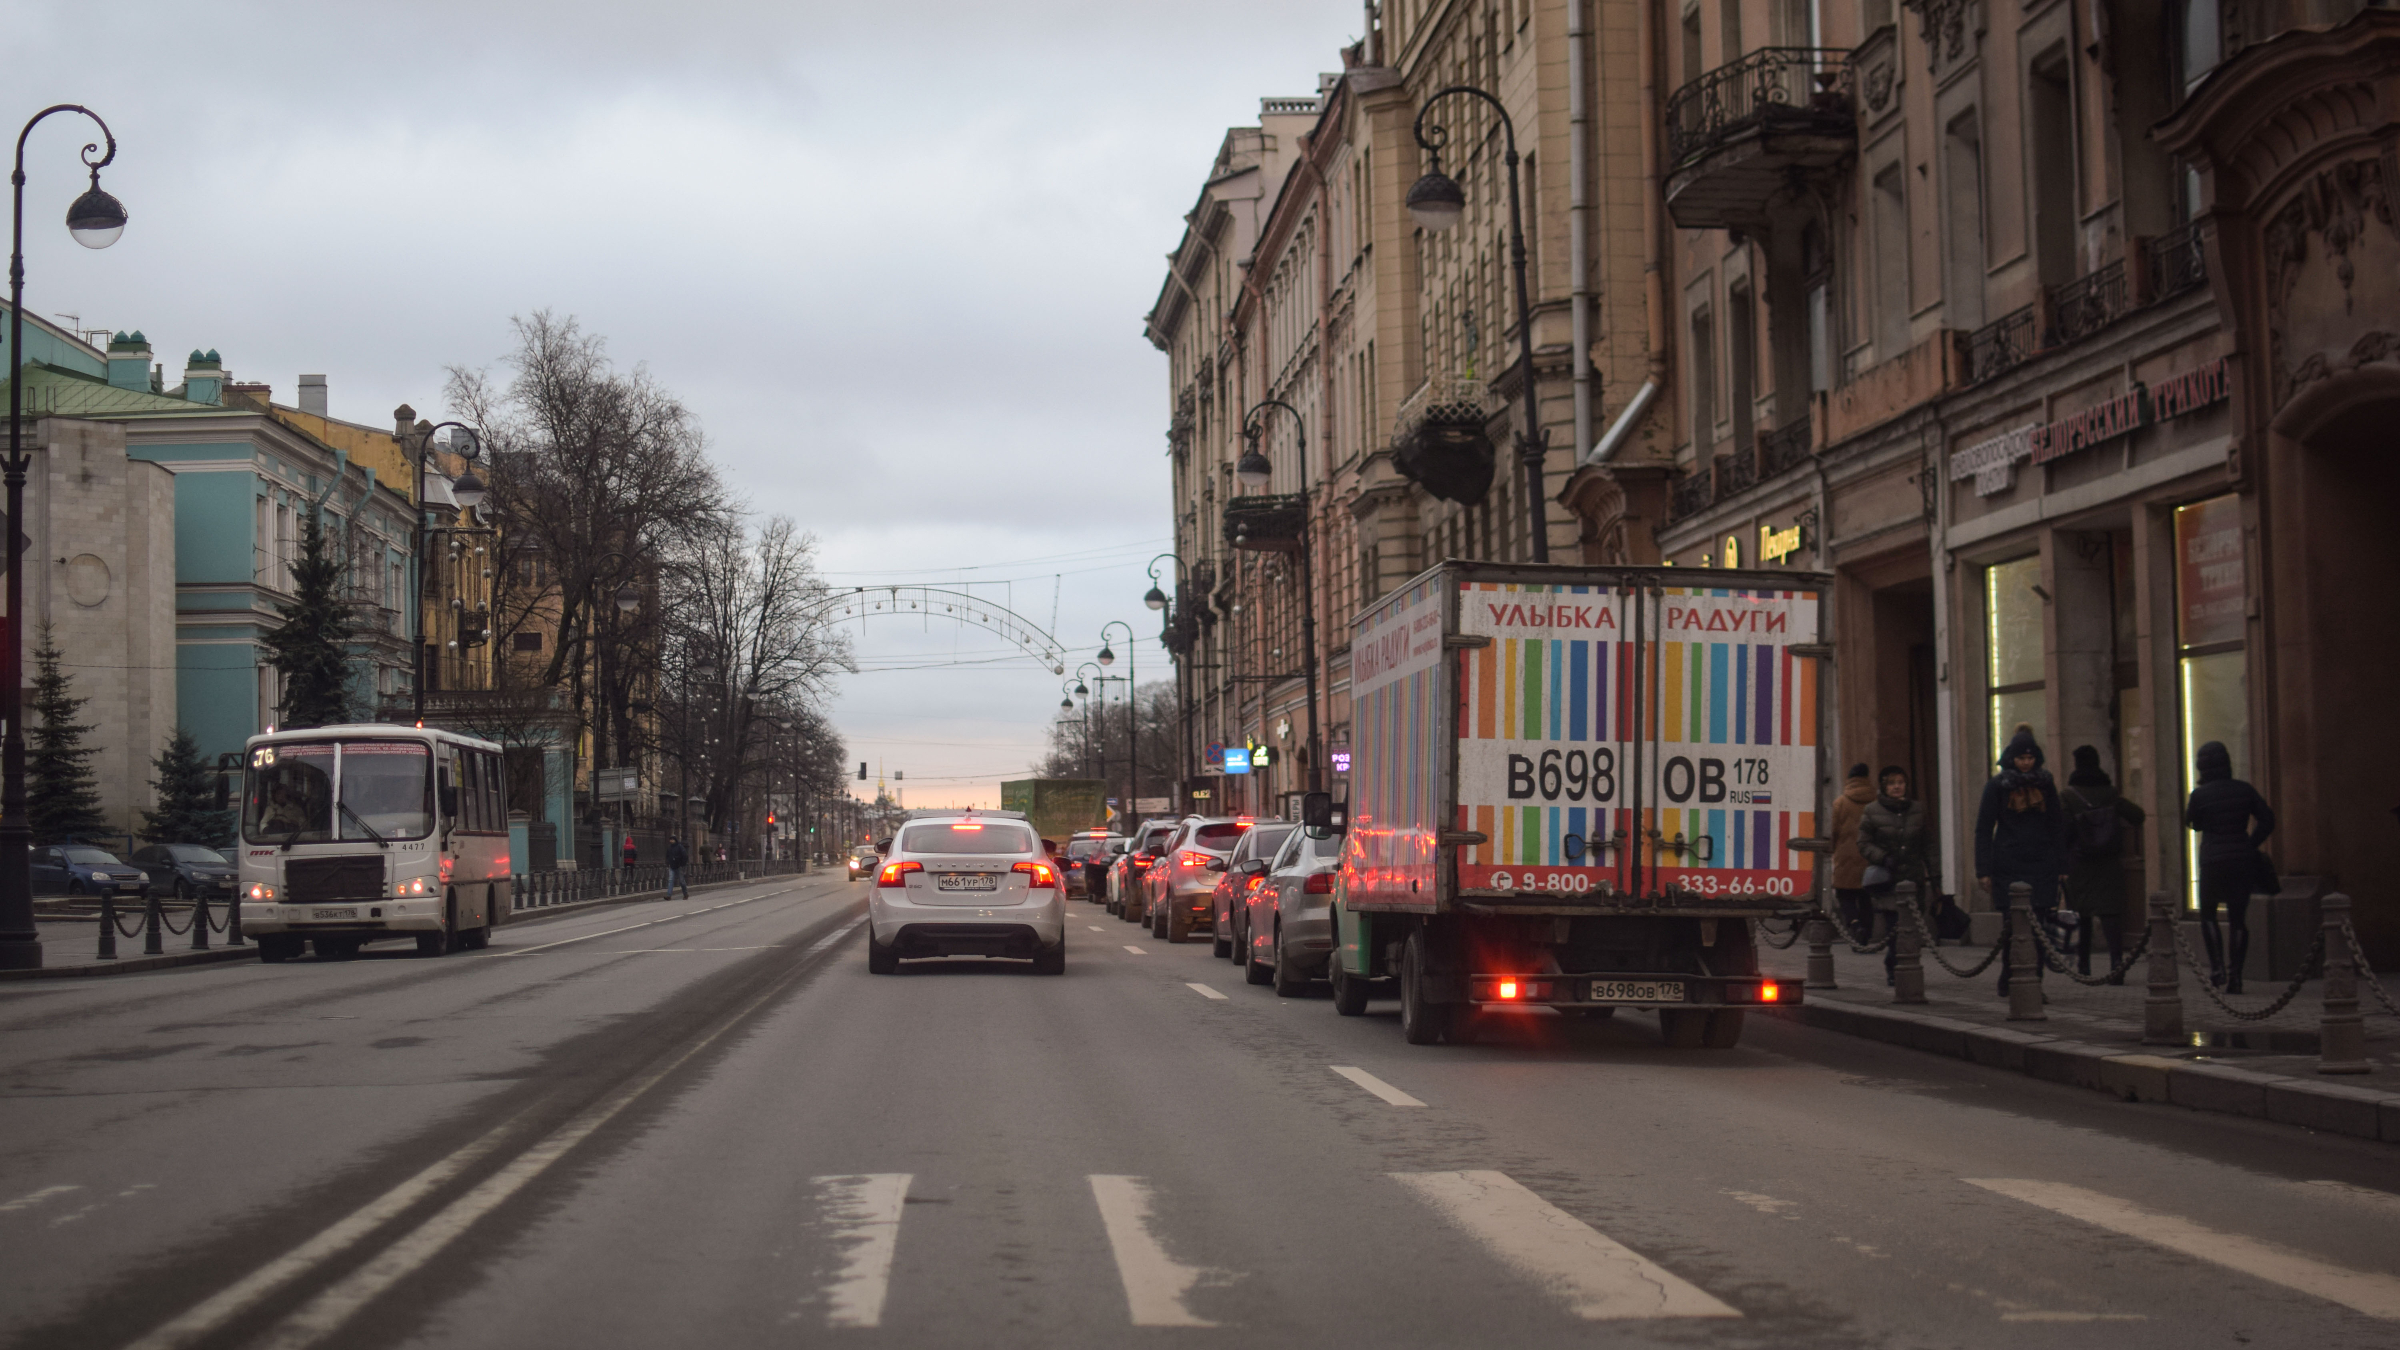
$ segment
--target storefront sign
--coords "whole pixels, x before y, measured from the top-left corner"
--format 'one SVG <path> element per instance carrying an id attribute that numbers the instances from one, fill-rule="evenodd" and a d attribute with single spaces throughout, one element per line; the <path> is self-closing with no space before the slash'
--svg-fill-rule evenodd
<path id="1" fill-rule="evenodd" d="M 1209 800 L 1212 796 L 1212 789 L 1192 789 L 1189 795 L 1195 800 Z"/>
<path id="2" fill-rule="evenodd" d="M 2011 488 L 2016 463 L 2044 464 L 2128 434 L 2137 429 L 2206 408 L 2229 397 L 2229 371 L 2226 359 L 2220 359 L 2147 388 L 2137 384 L 2128 392 L 2048 424 L 2029 424 L 1958 451 L 1950 457 L 1951 481 L 1975 480 L 1977 496 L 1992 496 Z"/>
<path id="3" fill-rule="evenodd" d="M 1222 772 L 1229 775 L 1251 773 L 1249 751 L 1241 747 L 1224 747 L 1223 752 Z"/>
<path id="4" fill-rule="evenodd" d="M 1760 529 L 1760 556 L 1763 561 L 1773 563 L 1781 562 L 1798 552 L 1803 547 L 1803 533 L 1801 525 L 1795 524 L 1782 530 L 1775 530 L 1762 525 Z"/>
<path id="5" fill-rule="evenodd" d="M 1332 770 L 1335 774 L 1347 774 L 1351 771 L 1352 753 L 1348 745 L 1336 744 L 1329 749 L 1329 758 Z"/>
<path id="6" fill-rule="evenodd" d="M 2229 495 L 2179 508 L 2173 517 L 2177 567 L 2178 642 L 2186 648 L 2240 639 L 2245 636 L 2246 586 L 2241 503 L 2237 496 Z"/>

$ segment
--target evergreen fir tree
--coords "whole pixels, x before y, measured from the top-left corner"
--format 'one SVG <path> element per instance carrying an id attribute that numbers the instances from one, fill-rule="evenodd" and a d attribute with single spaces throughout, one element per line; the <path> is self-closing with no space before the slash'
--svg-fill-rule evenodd
<path id="1" fill-rule="evenodd" d="M 300 556 L 293 568 L 295 598 L 291 604 L 277 607 L 285 622 L 264 639 L 270 663 L 282 677 L 284 692 L 279 730 L 337 724 L 350 720 L 347 645 L 353 635 L 348 612 L 338 593 L 341 563 L 328 552 L 321 522 L 313 511 L 304 522 Z"/>
<path id="2" fill-rule="evenodd" d="M 152 843 L 191 843 L 222 849 L 233 845 L 233 812 L 217 808 L 217 778 L 200 753 L 197 739 L 188 729 L 178 728 L 153 764 L 156 775 L 152 783 L 159 804 L 156 811 L 144 810 L 142 836 Z"/>
<path id="3" fill-rule="evenodd" d="M 37 671 L 29 700 L 27 778 L 29 820 L 36 843 L 63 843 L 104 830 L 95 774 L 89 763 L 99 747 L 85 745 L 84 736 L 96 728 L 75 721 L 88 700 L 73 696 L 71 678 L 63 673 L 51 625 L 43 623 L 34 653 Z"/>

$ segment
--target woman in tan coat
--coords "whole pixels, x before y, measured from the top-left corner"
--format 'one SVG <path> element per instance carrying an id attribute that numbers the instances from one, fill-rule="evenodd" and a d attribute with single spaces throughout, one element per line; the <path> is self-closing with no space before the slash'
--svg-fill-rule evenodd
<path id="1" fill-rule="evenodd" d="M 1860 849 L 1860 827 L 1866 807 L 1873 802 L 1877 794 L 1865 762 L 1852 766 L 1842 792 L 1837 796 L 1831 812 L 1832 882 L 1842 915 L 1853 931 L 1863 938 L 1872 928 L 1872 908 L 1864 886 L 1864 875 L 1868 864 Z"/>

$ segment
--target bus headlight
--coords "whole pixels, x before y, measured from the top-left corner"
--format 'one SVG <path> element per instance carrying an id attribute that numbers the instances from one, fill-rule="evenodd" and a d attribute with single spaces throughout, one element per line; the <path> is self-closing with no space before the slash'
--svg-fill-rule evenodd
<path id="1" fill-rule="evenodd" d="M 396 897 L 424 896 L 429 893 L 429 883 L 424 877 L 394 882 L 394 893 Z"/>
<path id="2" fill-rule="evenodd" d="M 259 903 L 273 903 L 275 899 L 275 887 L 264 883 L 254 883 L 248 888 L 247 897 L 249 901 Z"/>

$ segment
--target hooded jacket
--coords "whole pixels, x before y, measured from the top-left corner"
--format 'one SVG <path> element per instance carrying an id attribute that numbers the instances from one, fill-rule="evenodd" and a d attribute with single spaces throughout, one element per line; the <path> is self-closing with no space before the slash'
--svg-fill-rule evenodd
<path id="1" fill-rule="evenodd" d="M 1889 869 L 1895 881 L 1924 881 L 1931 879 L 1927 852 L 1927 813 L 1924 804 L 1912 799 L 1898 799 L 1877 795 L 1864 809 L 1859 830 L 1859 851 L 1869 864 Z"/>
<path id="2" fill-rule="evenodd" d="M 1999 757 L 1999 771 L 1987 782 L 1979 808 L 1974 839 L 1976 875 L 1981 878 L 2031 879 L 2064 876 L 2068 870 L 2067 824 L 2058 786 L 2043 765 L 2045 757 L 2029 728 L 2020 728 Z M 2030 750 L 2036 765 L 2029 773 L 2016 770 L 2011 761 Z"/>
<path id="3" fill-rule="evenodd" d="M 2185 813 L 2187 827 L 2200 835 L 2198 854 L 2204 869 L 2213 864 L 2249 865 L 2276 826 L 2276 815 L 2251 784 L 2232 777 L 2230 755 L 2223 743 L 2212 741 L 2200 746 L 2194 759 L 2200 781 L 2188 798 Z"/>
<path id="4" fill-rule="evenodd" d="M 2087 763 L 2083 752 L 2078 750 L 2076 771 L 2070 775 L 2063 799 L 2069 818 L 2071 867 L 2067 887 L 2068 900 L 2078 911 L 2101 916 L 2119 915 L 2125 912 L 2124 857 L 2147 816 L 2138 804 L 2123 797 L 2105 772 L 2098 769 L 2096 754 Z M 2116 848 L 2102 853 L 2088 853 L 2076 845 L 2075 816 L 2093 810 L 2111 810 L 2120 822 Z"/>
<path id="5" fill-rule="evenodd" d="M 1850 777 L 1833 804 L 1831 825 L 1834 848 L 1832 859 L 1832 882 L 1837 889 L 1858 889 L 1864 886 L 1864 873 L 1868 864 L 1859 847 L 1859 826 L 1867 805 L 1875 799 L 1877 792 L 1869 780 L 1862 776 Z"/>

